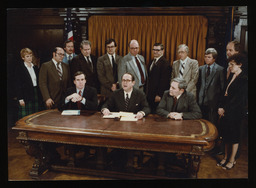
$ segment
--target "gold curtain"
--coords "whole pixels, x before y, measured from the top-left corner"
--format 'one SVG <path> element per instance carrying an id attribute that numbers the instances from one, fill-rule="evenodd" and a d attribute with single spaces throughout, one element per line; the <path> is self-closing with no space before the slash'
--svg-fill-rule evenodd
<path id="1" fill-rule="evenodd" d="M 177 47 L 181 44 L 187 44 L 190 50 L 189 55 L 192 59 L 197 59 L 200 65 L 204 65 L 204 55 L 206 44 L 206 39 L 208 23 L 206 18 L 202 16 L 91 16 L 88 21 L 88 37 L 92 44 L 92 54 L 93 54 L 99 57 L 106 53 L 105 46 L 105 40 L 112 38 L 116 40 L 117 44 L 117 54 L 124 56 L 129 52 L 128 45 L 129 41 L 133 39 L 138 40 L 140 47 L 140 51 L 139 53 L 145 57 L 147 66 L 153 57 L 152 50 L 154 43 L 158 42 L 163 44 L 165 47 L 165 56 L 172 66 L 173 61 L 177 59 Z"/>

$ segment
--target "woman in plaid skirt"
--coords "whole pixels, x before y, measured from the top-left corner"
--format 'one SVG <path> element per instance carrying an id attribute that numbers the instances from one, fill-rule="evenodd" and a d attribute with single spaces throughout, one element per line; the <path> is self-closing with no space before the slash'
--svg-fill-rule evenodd
<path id="1" fill-rule="evenodd" d="M 38 75 L 39 71 L 38 67 L 33 64 L 32 61 L 33 57 L 33 53 L 31 49 L 27 48 L 23 48 L 20 52 L 21 57 L 23 60 L 23 62 L 17 66 L 15 74 L 16 76 L 16 85 L 17 83 L 16 90 L 17 98 L 19 106 L 19 108 L 18 117 L 21 118 L 28 115 L 42 110 L 42 99 L 40 91 L 38 85 Z"/>

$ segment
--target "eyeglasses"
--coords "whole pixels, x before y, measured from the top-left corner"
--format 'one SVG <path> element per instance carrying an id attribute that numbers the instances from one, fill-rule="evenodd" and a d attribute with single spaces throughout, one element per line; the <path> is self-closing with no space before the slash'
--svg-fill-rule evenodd
<path id="1" fill-rule="evenodd" d="M 122 79 L 122 82 L 131 82 L 133 80 L 130 80 Z"/>
<path id="2" fill-rule="evenodd" d="M 157 51 L 158 52 L 163 50 L 161 49 L 152 49 L 152 51 Z"/>
<path id="3" fill-rule="evenodd" d="M 107 46 L 108 49 L 114 48 L 116 46 Z"/>
<path id="4" fill-rule="evenodd" d="M 132 47 L 129 49 L 134 50 L 138 50 L 140 48 L 138 47 Z"/>
<path id="5" fill-rule="evenodd" d="M 64 56 L 66 54 L 59 53 L 55 53 L 60 56 Z"/>

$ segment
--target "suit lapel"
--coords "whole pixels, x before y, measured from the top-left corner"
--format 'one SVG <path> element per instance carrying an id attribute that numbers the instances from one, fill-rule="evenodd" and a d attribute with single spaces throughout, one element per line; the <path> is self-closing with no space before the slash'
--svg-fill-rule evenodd
<path id="1" fill-rule="evenodd" d="M 209 80 L 209 84 L 213 78 L 214 77 L 216 73 L 217 65 L 215 64 L 212 69 L 211 73 L 208 78 Z"/>
<path id="2" fill-rule="evenodd" d="M 107 71 L 111 71 L 113 74 L 113 69 L 109 58 L 107 54 L 105 54 L 104 60 L 105 66 L 106 64 Z"/>
<path id="3" fill-rule="evenodd" d="M 176 110 L 177 112 L 181 112 L 183 107 L 184 107 L 185 101 L 184 103 L 185 97 L 185 92 L 183 92 L 179 99 L 178 98 Z"/>
<path id="4" fill-rule="evenodd" d="M 31 84 L 29 85 L 33 86 L 33 83 L 30 75 L 25 65 L 24 64 L 23 62 L 22 68 L 25 73 L 26 77 L 26 80 Z M 35 73 L 36 74 L 36 70 Z M 35 69 L 34 68 L 34 70 L 35 70 Z M 36 75 L 36 76 L 37 76 L 38 75 Z"/>
<path id="5" fill-rule="evenodd" d="M 138 79 L 139 79 L 139 75 L 137 73 L 137 68 L 135 66 L 135 64 L 134 64 L 132 55 L 130 55 L 130 60 L 128 61 L 130 65 L 135 73 L 134 77 L 135 75 L 137 78 Z"/>
<path id="6" fill-rule="evenodd" d="M 59 79 L 59 74 L 58 73 L 55 65 L 53 61 L 51 61 L 51 66 L 50 64 L 51 68 L 51 69 L 54 73 L 55 77 L 58 77 Z M 62 68 L 62 70 L 63 70 L 63 69 Z"/>
<path id="7" fill-rule="evenodd" d="M 201 75 L 202 79 L 201 80 L 203 85 L 205 85 L 206 74 L 207 66 L 208 65 L 204 65 L 202 69 L 202 71 Z"/>
<path id="8" fill-rule="evenodd" d="M 190 61 L 191 63 L 191 59 L 188 57 L 185 67 L 183 74 L 183 79 L 188 72 L 190 68 L 191 64 Z"/>
<path id="9" fill-rule="evenodd" d="M 179 59 L 176 64 L 177 68 L 175 69 L 176 73 L 176 77 L 180 77 L 179 76 L 180 62 L 181 63 Z"/>

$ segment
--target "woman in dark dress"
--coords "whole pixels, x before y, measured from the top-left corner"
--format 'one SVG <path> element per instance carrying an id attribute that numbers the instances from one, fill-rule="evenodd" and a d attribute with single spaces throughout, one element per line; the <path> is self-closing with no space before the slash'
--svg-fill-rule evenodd
<path id="1" fill-rule="evenodd" d="M 246 103 L 248 96 L 248 78 L 246 74 L 247 61 L 245 56 L 241 54 L 235 54 L 228 58 L 229 66 L 231 70 L 231 73 L 227 81 L 225 92 L 221 101 L 218 111 L 220 118 L 220 136 L 222 136 L 225 144 L 225 155 L 223 159 L 216 166 L 222 166 L 223 169 L 229 169 L 233 168 L 236 163 L 235 158 L 238 149 L 240 138 L 240 130 L 241 122 L 245 114 L 245 109 Z"/>
<path id="2" fill-rule="evenodd" d="M 39 111 L 42 110 L 42 99 L 41 94 L 39 90 L 38 83 L 38 75 L 39 71 L 37 66 L 35 66 L 32 62 L 33 57 L 33 53 L 31 49 L 27 48 L 23 48 L 20 52 L 21 57 L 23 60 L 16 68 L 15 74 L 16 76 L 16 91 L 19 108 L 18 117 L 21 118 L 28 115 Z"/>

